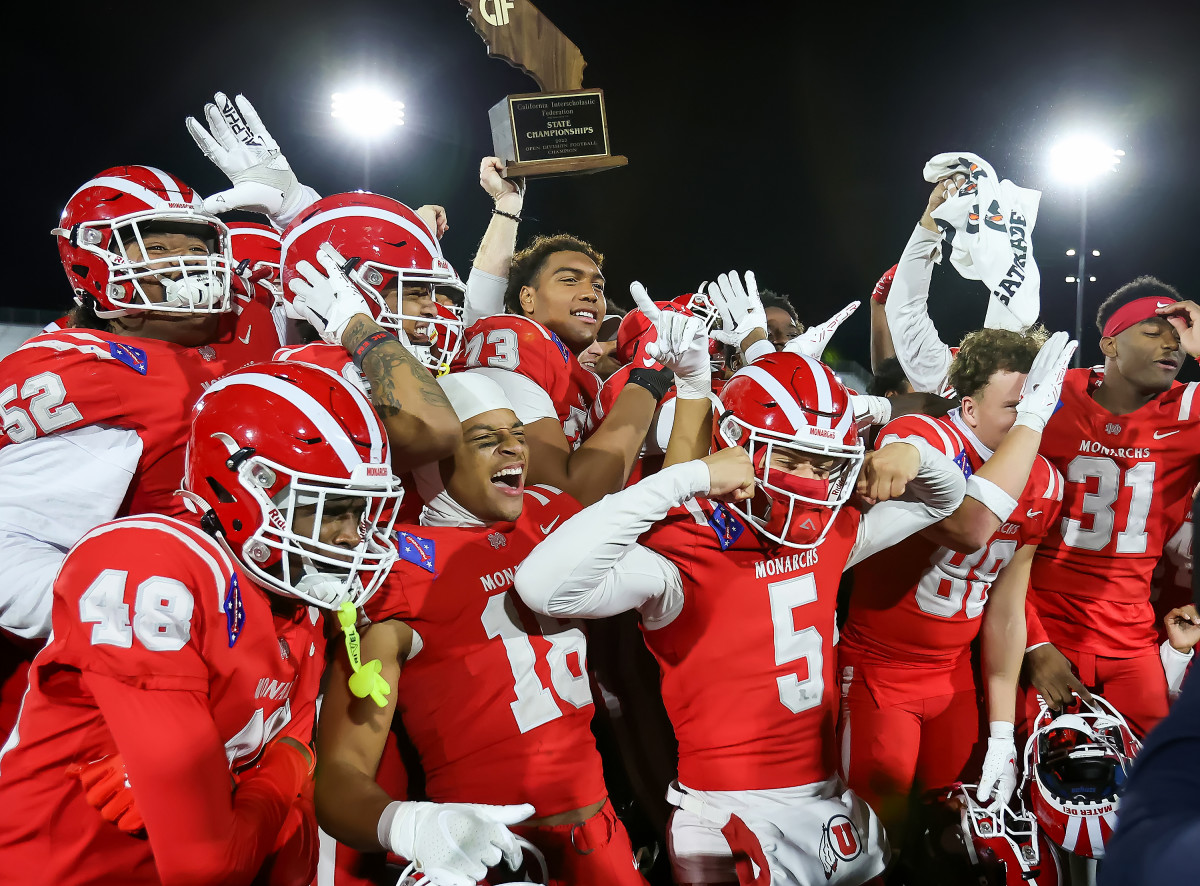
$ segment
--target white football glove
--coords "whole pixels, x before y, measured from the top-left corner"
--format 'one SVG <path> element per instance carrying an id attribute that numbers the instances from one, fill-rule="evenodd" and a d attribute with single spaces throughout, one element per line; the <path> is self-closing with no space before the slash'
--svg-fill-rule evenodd
<path id="1" fill-rule="evenodd" d="M 1014 724 L 1002 721 L 992 721 L 990 725 L 990 736 L 977 791 L 978 802 L 987 803 L 995 795 L 995 804 L 1008 804 L 1019 780 L 1016 765 L 1016 749 L 1014 741 Z"/>
<path id="2" fill-rule="evenodd" d="M 500 806 L 399 801 L 389 805 L 380 821 L 380 831 L 386 824 L 387 832 L 379 835 L 380 842 L 393 852 L 413 862 L 416 869 L 427 873 L 430 880 L 441 886 L 473 886 L 487 875 L 487 868 L 499 864 L 502 858 L 513 871 L 522 863 L 522 853 L 516 837 L 507 828 L 528 818 L 534 813 L 534 806 L 527 804 Z"/>
<path id="3" fill-rule="evenodd" d="M 708 399 L 711 392 L 711 366 L 708 354 L 708 338 L 705 323 L 701 318 L 673 311 L 660 310 L 640 282 L 635 281 L 630 284 L 630 291 L 637 307 L 656 328 L 656 341 L 646 343 L 645 352 L 647 357 L 657 361 L 674 372 L 678 398 L 683 399 Z"/>
<path id="4" fill-rule="evenodd" d="M 723 343 L 741 347 L 741 342 L 756 329 L 766 334 L 767 326 L 764 307 L 759 296 L 754 274 L 750 271 L 745 272 L 745 285 L 734 270 L 728 274 L 720 274 L 716 282 L 709 284 L 708 293 L 721 317 L 723 328 L 712 330 L 712 337 Z"/>
<path id="5" fill-rule="evenodd" d="M 239 94 L 233 101 L 219 91 L 205 107 L 208 131 L 192 116 L 186 118 L 187 128 L 200 149 L 232 182 L 233 187 L 203 199 L 206 212 L 218 214 L 238 208 L 266 214 L 281 231 L 320 196 L 312 189 L 300 184 L 286 159 L 249 101 Z"/>
<path id="6" fill-rule="evenodd" d="M 1014 426 L 1025 426 L 1040 433 L 1057 407 L 1060 399 L 1064 376 L 1077 346 L 1077 341 L 1069 341 L 1067 332 L 1057 332 L 1050 337 L 1040 350 L 1033 362 L 1022 388 L 1020 400 L 1016 407 L 1017 415 Z"/>
<path id="7" fill-rule="evenodd" d="M 827 342 L 847 318 L 857 310 L 862 302 L 854 301 L 848 305 L 824 323 L 817 326 L 810 327 L 803 333 L 789 341 L 784 347 L 784 351 L 809 357 L 817 360 L 821 359 Z"/>
<path id="8" fill-rule="evenodd" d="M 328 241 L 318 249 L 317 258 L 325 271 L 324 275 L 307 261 L 300 261 L 295 268 L 304 279 L 292 279 L 289 285 L 294 297 L 289 301 L 285 300 L 285 313 L 292 319 L 306 320 L 314 327 L 323 340 L 331 344 L 341 344 L 341 337 L 349 321 L 358 314 L 372 316 L 364 297 L 344 271 L 345 260 Z"/>

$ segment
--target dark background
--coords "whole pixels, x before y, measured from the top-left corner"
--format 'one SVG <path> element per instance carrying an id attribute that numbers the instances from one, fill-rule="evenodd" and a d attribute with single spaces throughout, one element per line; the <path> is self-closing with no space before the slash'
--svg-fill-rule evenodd
<path id="1" fill-rule="evenodd" d="M 761 285 L 790 294 L 804 321 L 821 321 L 850 299 L 867 298 L 876 279 L 897 257 L 930 192 L 920 173 L 925 160 L 944 149 L 977 151 L 1004 177 L 1045 192 L 1033 240 L 1043 279 L 1043 320 L 1053 328 L 1074 328 L 1074 264 L 1063 252 L 1078 241 L 1078 198 L 1069 181 L 1052 181 L 1045 163 L 1056 134 L 1089 123 L 1128 155 L 1090 194 L 1089 244 L 1103 253 L 1090 264 L 1084 359 L 1099 358 L 1092 318 L 1103 295 L 1137 274 L 1155 273 L 1194 298 L 1195 233 L 1200 14 L 1147 3 L 896 4 L 883 13 L 859 4 L 540 0 L 539 6 L 580 48 L 588 61 L 584 85 L 605 88 L 613 150 L 631 158 L 629 167 L 595 176 L 536 182 L 528 191 L 522 235 L 567 230 L 593 241 L 606 254 L 610 294 L 628 303 L 628 281 L 640 278 L 657 297 L 671 297 L 728 268 L 755 269 Z M 492 151 L 486 109 L 507 94 L 535 90 L 529 77 L 488 56 L 457 0 L 270 2 L 234 4 L 67 3 L 8 20 L 5 44 L 7 239 L 20 257 L 0 296 L 0 307 L 57 309 L 70 299 L 49 231 L 72 191 L 109 165 L 145 163 L 171 170 L 205 194 L 228 185 L 195 148 L 182 123 L 217 90 L 248 95 L 303 181 L 325 194 L 364 186 L 364 150 L 329 117 L 329 94 L 361 80 L 381 82 L 406 104 L 406 125 L 371 148 L 369 186 L 411 204 L 443 203 L 452 222 L 443 247 L 464 278 L 491 204 L 476 183 L 478 160 Z M 982 322 L 986 300 L 980 284 L 963 284 L 947 266 L 935 274 L 932 312 L 948 342 Z M 837 337 L 843 351 L 866 363 L 868 319 L 865 305 Z"/>

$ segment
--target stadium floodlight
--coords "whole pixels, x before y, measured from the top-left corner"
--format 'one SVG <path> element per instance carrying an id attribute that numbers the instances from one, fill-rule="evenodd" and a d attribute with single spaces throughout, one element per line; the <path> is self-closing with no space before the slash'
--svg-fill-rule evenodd
<path id="1" fill-rule="evenodd" d="M 1081 134 L 1069 137 L 1058 142 L 1051 148 L 1050 155 L 1051 172 L 1061 183 L 1085 185 L 1107 172 L 1115 172 L 1126 152 L 1111 147 L 1103 140 L 1095 136 Z"/>
<path id="2" fill-rule="evenodd" d="M 400 101 L 389 98 L 379 89 L 359 88 L 349 91 L 332 93 L 331 116 L 339 121 L 346 130 L 357 136 L 364 138 L 375 137 L 404 124 L 404 104 Z"/>
<path id="3" fill-rule="evenodd" d="M 1077 134 L 1060 140 L 1050 149 L 1049 166 L 1055 182 L 1064 186 L 1078 188 L 1080 193 L 1080 234 L 1078 250 L 1067 250 L 1067 256 L 1078 254 L 1078 269 L 1074 279 L 1067 277 L 1067 283 L 1074 282 L 1076 286 L 1076 339 L 1082 341 L 1085 281 L 1095 282 L 1096 277 L 1086 275 L 1086 257 L 1087 201 L 1089 185 L 1107 173 L 1115 172 L 1125 154 L 1123 150 L 1111 147 L 1107 141 L 1095 135 Z M 1075 366 L 1081 366 L 1083 348 L 1075 351 Z M 1097 250 L 1092 250 L 1093 257 L 1100 254 Z"/>

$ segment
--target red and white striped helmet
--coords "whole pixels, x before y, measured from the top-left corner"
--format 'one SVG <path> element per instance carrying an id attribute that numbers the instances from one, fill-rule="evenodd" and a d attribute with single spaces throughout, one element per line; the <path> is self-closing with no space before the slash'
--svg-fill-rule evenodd
<path id="1" fill-rule="evenodd" d="M 733 505 L 767 537 L 789 547 L 813 548 L 823 540 L 837 512 L 851 496 L 865 452 L 858 435 L 849 393 L 826 365 L 803 355 L 782 352 L 768 355 L 739 370 L 724 386 L 720 398 L 726 409 L 713 431 L 717 448 L 734 445 L 746 447 L 754 465 L 759 494 L 751 500 Z M 782 467 L 784 462 L 795 458 L 822 463 L 828 470 L 825 479 L 800 478 Z M 760 501 L 765 497 L 769 505 L 764 514 Z"/>
<path id="2" fill-rule="evenodd" d="M 328 241 L 348 261 L 344 270 L 363 294 L 378 324 L 393 332 L 427 367 L 441 375 L 448 370 L 462 339 L 462 323 L 455 313 L 432 310 L 426 315 L 404 313 L 403 286 L 418 283 L 430 286 L 431 300 L 434 289 L 463 289 L 459 276 L 442 254 L 437 238 L 413 209 L 391 198 L 361 191 L 328 196 L 314 203 L 286 229 L 282 237 L 282 296 L 289 301 L 293 298 L 289 283 L 299 277 L 296 267 L 300 261 L 307 261 L 319 268 L 316 251 Z M 396 289 L 396 309 L 389 307 L 383 291 Z M 405 331 L 406 320 L 411 331 Z"/>
<path id="3" fill-rule="evenodd" d="M 266 286 L 278 299 L 281 295 L 281 235 L 273 227 L 255 222 L 235 221 L 228 223 L 231 243 L 231 251 L 235 272 L 246 279 Z"/>
<path id="4" fill-rule="evenodd" d="M 1053 843 L 1078 856 L 1100 859 L 1104 857 L 1106 843 L 1116 825 L 1119 795 L 1123 790 L 1134 758 L 1142 746 L 1123 716 L 1099 695 L 1093 694 L 1094 706 L 1090 708 L 1077 695 L 1063 713 L 1056 713 L 1039 697 L 1041 705 L 1025 747 L 1025 778 L 1030 784 L 1031 807 L 1042 829 Z"/>
<path id="5" fill-rule="evenodd" d="M 297 361 L 252 364 L 225 376 L 208 388 L 196 406 L 185 458 L 183 490 L 190 507 L 204 514 L 202 525 L 219 538 L 247 573 L 264 587 L 333 610 L 347 600 L 359 607 L 380 587 L 397 555 L 388 538 L 402 490 L 391 469 L 389 443 L 383 427 L 366 396 L 341 376 L 326 369 Z M 321 541 L 322 518 L 328 512 L 346 513 L 348 504 L 362 509 L 357 544 L 353 548 Z"/>
<path id="6" fill-rule="evenodd" d="M 117 317 L 134 310 L 186 313 L 221 313 L 230 310 L 230 273 L 232 265 L 228 227 L 215 216 L 205 212 L 200 197 L 177 177 L 150 166 L 125 166 L 106 169 L 76 191 L 68 201 L 58 225 L 51 233 L 57 238 L 61 261 L 79 304 L 87 295 L 97 299 L 96 315 L 103 318 Z M 143 235 L 164 231 L 197 235 L 208 243 L 208 253 L 158 258 L 148 255 Z M 149 281 L 164 286 L 164 299 L 151 298 L 142 286 Z M 131 258 L 129 248 L 135 244 L 140 258 Z"/>

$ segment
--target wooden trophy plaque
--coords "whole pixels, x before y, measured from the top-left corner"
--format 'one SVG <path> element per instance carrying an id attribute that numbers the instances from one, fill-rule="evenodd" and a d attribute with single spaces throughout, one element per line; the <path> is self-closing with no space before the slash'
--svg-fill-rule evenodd
<path id="1" fill-rule="evenodd" d="M 585 62 L 578 48 L 528 0 L 459 0 L 468 10 L 467 16 L 487 46 L 490 57 L 503 59 L 531 76 L 542 91 L 508 96 L 489 110 L 495 155 L 504 161 L 504 177 L 540 177 L 592 173 L 626 165 L 627 158 L 610 152 L 603 90 L 581 88 Z"/>

